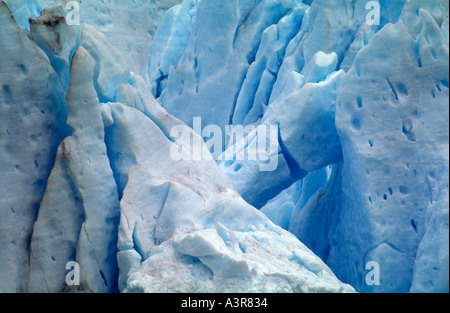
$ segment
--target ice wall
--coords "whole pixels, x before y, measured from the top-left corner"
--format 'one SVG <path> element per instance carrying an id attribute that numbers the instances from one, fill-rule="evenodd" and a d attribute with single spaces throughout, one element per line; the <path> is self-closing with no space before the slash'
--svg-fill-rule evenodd
<path id="1" fill-rule="evenodd" d="M 1 62 L 2 86 L 2 140 L 7 157 L 2 164 L 2 194 L 8 195 L 2 204 L 1 230 L 6 252 L 1 260 L 1 290 L 11 292 L 94 292 L 135 291 L 158 292 L 209 291 L 354 292 L 352 287 L 339 281 L 322 260 L 313 253 L 293 235 L 272 223 L 265 215 L 244 201 L 212 157 L 198 161 L 174 160 L 169 153 L 174 145 L 186 145 L 168 136 L 174 126 L 182 127 L 204 147 L 201 138 L 179 120 L 166 112 L 153 97 L 144 80 L 129 70 L 125 60 L 102 32 L 87 24 L 72 28 L 65 23 L 64 10 L 56 8 L 43 11 L 41 16 L 30 20 L 30 34 L 19 27 L 5 3 L 0 2 L 2 43 L 2 55 L 8 55 Z M 77 262 L 80 270 L 79 285 L 68 285 L 67 276 L 69 262 Z"/>
<path id="2" fill-rule="evenodd" d="M 369 6 L 367 1 L 338 1 L 314 0 L 307 6 L 297 2 L 260 1 L 217 2 L 212 10 L 210 1 L 187 1 L 168 12 L 167 19 L 156 32 L 157 41 L 151 48 L 148 69 L 144 73 L 153 93 L 167 110 L 191 126 L 194 116 L 200 116 L 205 124 L 228 125 L 279 125 L 278 168 L 268 173 L 259 170 L 258 161 L 242 159 L 255 148 L 251 143 L 257 135 L 254 131 L 224 152 L 223 156 L 235 153 L 233 158 L 219 161 L 220 166 L 246 201 L 259 208 L 278 223 L 295 234 L 327 262 L 340 278 L 364 292 L 406 292 L 410 290 L 431 291 L 448 290 L 448 279 L 440 280 L 448 271 L 448 253 L 446 233 L 448 226 L 448 211 L 438 203 L 445 203 L 448 186 L 448 7 L 447 1 L 379 1 L 379 18 L 370 15 L 375 6 Z M 382 279 L 380 286 L 367 285 L 365 277 L 366 265 L 372 261 L 380 262 Z M 308 186 L 310 197 L 301 191 L 297 199 L 285 199 L 289 185 Z M 335 167 L 325 183 L 308 177 L 331 165 Z M 230 11 L 225 20 L 220 13 L 224 10 Z M 436 253 L 434 261 L 430 253 L 431 245 Z M 422 272 L 428 266 L 429 272 L 422 278 Z M 271 7 L 270 14 L 261 9 Z M 321 235 L 312 236 L 314 229 Z M 244 49 L 240 46 L 246 37 Z"/>
<path id="3" fill-rule="evenodd" d="M 30 27 L 28 19 L 38 17 L 44 9 L 54 8 L 60 6 L 68 13 L 72 23 L 75 19 L 73 2 L 79 9 L 79 14 L 76 18 L 83 24 L 89 24 L 94 26 L 106 36 L 120 52 L 123 56 L 131 70 L 136 73 L 140 73 L 143 68 L 148 61 L 148 52 L 154 34 L 164 14 L 167 10 L 175 5 L 179 4 L 182 0 L 155 0 L 133 1 L 112 0 L 108 1 L 50 0 L 38 0 L 28 1 L 6 0 L 5 2 L 9 7 L 20 26 L 26 29 L 30 29 Z"/>
<path id="4" fill-rule="evenodd" d="M 276 1 L 272 0 L 198 0 L 157 2 L 82 1 L 80 25 L 68 26 L 65 19 L 68 9 L 53 1 L 0 1 L 0 152 L 0 240 L 5 252 L 0 255 L 0 291 L 77 292 L 238 292 L 418 292 L 448 292 L 448 160 L 449 146 L 448 91 L 448 1 L 380 1 L 379 25 L 369 18 L 373 9 L 365 0 Z M 200 156 L 191 143 L 204 148 L 208 146 L 192 128 L 195 116 L 220 129 L 230 124 L 255 127 L 243 139 L 228 146 L 224 140 L 222 159 L 216 162 L 208 151 Z M 275 149 L 266 152 L 257 143 L 271 125 L 278 131 Z M 69 260 L 80 264 L 80 286 L 68 286 L 65 277 Z M 272 171 L 261 171 L 262 160 L 244 158 L 256 151 L 278 160 Z M 381 283 L 373 285 L 367 279 L 367 264 L 379 263 Z M 170 136 L 174 126 L 188 134 L 189 140 Z M 178 160 L 171 154 L 175 148 L 195 158 Z"/>
<path id="5" fill-rule="evenodd" d="M 0 2 L 0 88 L 0 123 L 1 127 L 0 140 L 1 149 L 0 168 L 1 177 L 0 182 L 0 241 L 4 251 L 0 256 L 0 281 L 5 282 L 0 284 L 0 290 L 4 292 L 24 291 L 26 287 L 26 278 L 29 267 L 29 247 L 34 223 L 38 213 L 41 199 L 44 193 L 47 179 L 53 165 L 58 144 L 68 132 L 64 122 L 67 114 L 64 90 L 45 53 L 32 41 L 28 38 L 16 22 L 5 3 Z"/>

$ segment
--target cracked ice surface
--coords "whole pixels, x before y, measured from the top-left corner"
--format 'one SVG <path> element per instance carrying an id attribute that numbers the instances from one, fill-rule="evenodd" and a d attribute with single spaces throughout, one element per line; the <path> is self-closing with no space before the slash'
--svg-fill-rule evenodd
<path id="1" fill-rule="evenodd" d="M 39 0 L 34 2 L 9 0 L 0 2 L 0 230 L 0 291 L 15 292 L 390 292 L 448 292 L 448 165 L 449 127 L 448 110 L 449 84 L 448 1 L 380 1 L 380 26 L 366 24 L 367 1 L 231 0 L 138 1 L 82 1 L 80 26 L 65 24 L 66 0 Z M 171 157 L 172 148 L 190 149 L 190 143 L 170 136 L 175 125 L 203 147 L 208 145 L 191 127 L 195 116 L 222 129 L 229 124 L 256 127 L 233 146 L 223 145 L 224 160 L 215 161 L 208 152 L 205 159 L 177 160 Z M 274 171 L 260 171 L 261 160 L 247 160 L 244 155 L 261 150 L 256 141 L 266 125 L 278 128 L 278 142 L 273 152 L 279 162 Z M 68 286 L 65 280 L 69 260 L 80 264 L 80 286 Z M 366 284 L 366 264 L 375 261 L 381 266 L 380 285 Z"/>

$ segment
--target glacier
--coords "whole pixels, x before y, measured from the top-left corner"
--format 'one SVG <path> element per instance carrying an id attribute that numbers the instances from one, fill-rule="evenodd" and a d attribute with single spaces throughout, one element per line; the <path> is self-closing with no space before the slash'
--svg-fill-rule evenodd
<path id="1" fill-rule="evenodd" d="M 202 0 L 78 1 L 80 25 L 69 23 L 74 1 L 60 0 L 0 1 L 0 234 L 0 292 L 92 292 L 97 293 L 132 292 L 243 292 L 262 293 L 285 292 L 441 293 L 449 291 L 449 5 L 447 0 L 369 0 Z M 79 283 L 70 283 L 67 264 L 79 265 Z M 222 143 L 210 150 L 213 139 L 206 129 L 219 131 Z M 226 131 L 230 127 L 245 130 L 236 137 Z M 268 161 L 276 161 L 276 168 L 263 170 Z M 260 138 L 269 139 L 269 146 L 260 146 Z M 276 141 L 266 130 L 277 129 Z M 173 151 L 182 152 L 182 159 L 173 157 Z M 173 137 L 174 128 L 186 136 Z M 198 129 L 197 121 L 208 128 Z"/>
<path id="2" fill-rule="evenodd" d="M 79 9 L 79 23 L 92 25 L 102 32 L 115 46 L 120 52 L 130 68 L 134 72 L 139 73 L 148 61 L 147 56 L 153 36 L 165 13 L 168 9 L 181 2 L 181 0 L 168 0 L 160 1 L 156 0 L 146 1 L 136 1 L 126 2 L 119 0 L 97 1 L 46 0 L 23 1 L 9 0 L 5 1 L 19 25 L 23 28 L 29 30 L 30 28 L 29 18 L 38 18 L 43 11 L 60 7 L 67 13 L 62 16 L 68 15 L 69 20 L 75 17 L 71 14 L 74 8 L 73 3 L 76 2 Z M 75 29 L 79 25 L 73 25 Z"/>

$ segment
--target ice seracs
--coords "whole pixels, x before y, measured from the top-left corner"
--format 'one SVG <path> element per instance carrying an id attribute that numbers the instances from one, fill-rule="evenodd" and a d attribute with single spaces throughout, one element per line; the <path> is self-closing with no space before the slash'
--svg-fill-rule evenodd
<path id="1" fill-rule="evenodd" d="M 22 292 L 26 290 L 26 282 L 29 269 L 29 247 L 34 222 L 39 210 L 40 202 L 45 190 L 45 184 L 55 159 L 56 150 L 60 142 L 68 132 L 65 123 L 67 112 L 65 104 L 65 93 L 60 81 L 47 56 L 25 33 L 18 25 L 4 2 L 0 2 L 0 147 L 1 154 L 0 161 L 0 243 L 3 251 L 0 255 L 0 292 Z"/>
<path id="2" fill-rule="evenodd" d="M 95 61 L 81 45 L 76 52 L 72 61 L 70 88 L 67 97 L 69 112 L 67 123 L 72 129 L 72 135 L 64 139 L 59 148 L 55 165 L 49 179 L 46 192 L 42 201 L 31 240 L 31 253 L 30 292 L 60 292 L 72 289 L 65 282 L 65 265 L 71 261 L 76 261 L 80 266 L 80 286 L 74 286 L 75 290 L 90 292 L 112 292 L 116 282 L 116 256 L 117 228 L 119 216 L 119 198 L 113 174 L 109 164 L 104 137 L 104 127 L 98 99 L 93 84 Z"/>
<path id="3" fill-rule="evenodd" d="M 223 127 L 229 124 L 233 114 L 236 100 L 249 67 L 254 60 L 258 50 L 264 30 L 273 24 L 277 24 L 283 17 L 300 5 L 300 1 L 234 1 L 185 1 L 182 6 L 173 8 L 168 12 L 173 19 L 164 21 L 154 37 L 158 39 L 150 49 L 148 73 L 154 96 L 159 98 L 163 107 L 192 128 L 193 116 L 201 116 L 206 125 L 214 124 Z M 296 9 L 297 21 L 301 11 Z M 163 51 L 161 46 L 163 42 L 167 43 Z M 176 52 L 170 54 L 166 52 L 174 51 L 176 47 Z"/>
<path id="4" fill-rule="evenodd" d="M 367 1 L 232 0 L 138 1 L 82 1 L 79 26 L 66 24 L 67 1 L 43 0 L 28 2 L 9 0 L 0 2 L 0 198 L 0 291 L 19 292 L 359 292 L 448 292 L 448 161 L 449 141 L 448 2 L 444 0 L 423 1 L 415 0 L 380 1 L 379 23 L 368 23 Z M 195 122 L 201 120 L 202 125 L 249 129 L 241 140 L 225 137 L 214 160 Z M 80 265 L 80 286 L 66 284 L 67 262 Z M 367 266 L 376 264 L 379 279 L 367 280 Z M 174 149 L 195 158 L 173 158 Z M 171 136 L 176 128 L 190 138 Z M 266 171 L 268 163 L 277 165 Z"/>
<path id="5" fill-rule="evenodd" d="M 340 275 L 351 278 L 352 284 L 364 291 L 408 292 L 411 287 L 412 279 L 422 271 L 414 270 L 416 262 L 425 262 L 424 255 L 416 261 L 418 245 L 425 249 L 429 236 L 424 237 L 425 232 L 441 233 L 443 225 L 426 222 L 434 213 L 444 220 L 449 211 L 432 205 L 448 187 L 448 79 L 448 45 L 436 21 L 427 10 L 420 9 L 418 13 L 423 26 L 416 37 L 408 31 L 410 20 L 401 20 L 395 24 L 388 25 L 374 35 L 366 47 L 359 52 L 352 67 L 345 76 L 337 99 L 336 124 L 343 147 L 342 190 L 342 206 L 336 246 L 332 251 L 329 263 L 338 273 L 345 268 L 341 262 L 350 263 L 360 261 L 357 267 L 362 269 L 366 262 L 377 261 L 385 266 L 380 286 L 368 286 L 356 276 L 358 271 L 348 269 Z M 437 259 L 449 254 L 447 244 L 437 245 L 438 240 L 434 245 Z M 447 273 L 445 262 L 433 268 L 437 272 Z M 430 291 L 440 291 L 443 285 L 430 283 Z M 431 207 L 435 207 L 436 213 L 429 212 Z M 351 244 L 343 247 L 344 242 Z"/>
<path id="6" fill-rule="evenodd" d="M 138 110 L 116 103 L 106 104 L 110 107 L 114 124 L 109 126 L 109 141 L 115 144 L 108 147 L 114 161 L 112 165 L 118 172 L 127 173 L 127 182 L 121 202 L 121 219 L 118 238 L 120 278 L 121 291 L 132 292 L 140 291 L 151 292 L 188 292 L 201 291 L 206 292 L 241 291 L 353 291 L 350 287 L 339 282 L 320 260 L 312 254 L 292 235 L 271 223 L 269 219 L 245 202 L 235 190 L 227 176 L 221 173 L 213 159 L 193 161 L 185 160 L 176 161 L 162 156 L 168 155 L 173 142 L 158 128 L 154 122 Z M 144 147 L 159 147 L 150 155 Z M 162 273 L 161 268 L 168 269 Z"/>

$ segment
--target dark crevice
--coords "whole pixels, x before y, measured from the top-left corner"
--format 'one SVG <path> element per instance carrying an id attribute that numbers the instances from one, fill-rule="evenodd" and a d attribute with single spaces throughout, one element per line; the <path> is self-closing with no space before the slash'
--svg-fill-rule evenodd
<path id="1" fill-rule="evenodd" d="M 386 77 L 386 80 L 389 86 L 393 93 L 395 98 L 398 101 L 399 100 L 398 95 L 393 85 L 390 81 L 388 77 Z"/>

